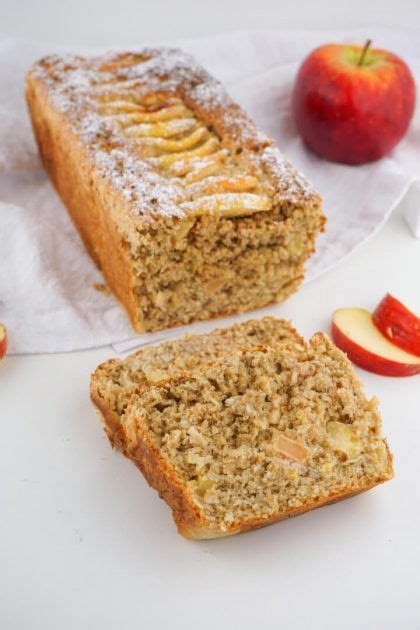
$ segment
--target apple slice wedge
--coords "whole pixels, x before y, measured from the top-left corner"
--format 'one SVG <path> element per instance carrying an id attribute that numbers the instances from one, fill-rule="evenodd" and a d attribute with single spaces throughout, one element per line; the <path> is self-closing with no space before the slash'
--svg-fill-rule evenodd
<path id="1" fill-rule="evenodd" d="M 7 331 L 5 326 L 1 324 L 0 325 L 0 360 L 2 359 L 5 354 L 7 346 Z"/>
<path id="2" fill-rule="evenodd" d="M 386 337 L 394 344 L 412 354 L 420 357 L 420 319 L 391 294 L 387 294 L 380 303 L 373 314 L 373 321 L 382 334 Z"/>
<path id="3" fill-rule="evenodd" d="M 332 337 L 336 345 L 345 352 L 351 361 L 360 367 L 368 371 L 387 376 L 408 376 L 420 373 L 420 358 L 401 349 L 388 341 L 374 325 L 371 313 L 361 308 L 344 308 L 334 311 L 332 325 Z"/>

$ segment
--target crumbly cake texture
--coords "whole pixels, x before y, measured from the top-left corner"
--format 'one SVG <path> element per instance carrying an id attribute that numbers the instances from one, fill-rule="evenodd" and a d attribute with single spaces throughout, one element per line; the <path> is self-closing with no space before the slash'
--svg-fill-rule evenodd
<path id="1" fill-rule="evenodd" d="M 180 533 L 189 538 L 201 539 L 225 536 L 264 526 L 274 522 L 365 491 L 393 477 L 392 458 L 386 442 L 381 436 L 381 423 L 376 399 L 367 400 L 348 360 L 323 333 L 316 333 L 307 345 L 293 348 L 280 344 L 267 348 L 261 346 L 239 351 L 216 362 L 150 386 L 143 386 L 131 399 L 125 414 L 125 427 L 128 441 L 127 452 L 149 482 L 169 504 Z"/>
<path id="2" fill-rule="evenodd" d="M 222 86 L 187 55 L 175 49 L 147 49 L 137 53 L 114 54 L 96 58 L 50 56 L 35 64 L 27 75 L 27 99 L 43 163 L 94 260 L 102 270 L 107 282 L 126 310 L 136 331 L 154 330 L 252 309 L 287 298 L 302 281 L 305 261 L 314 249 L 314 239 L 324 224 L 320 198 L 303 176 L 296 172 L 269 139 L 229 97 Z"/>
<path id="3" fill-rule="evenodd" d="M 107 434 L 112 445 L 119 450 L 126 451 L 126 440 L 124 427 L 126 407 L 132 394 L 143 384 L 154 384 L 175 375 L 191 370 L 242 348 L 260 344 L 267 345 L 278 343 L 287 344 L 292 348 L 301 348 L 304 342 L 288 321 L 267 317 L 259 320 L 252 320 L 234 325 L 226 329 L 218 329 L 209 334 L 201 335 L 186 335 L 178 340 L 162 342 L 158 347 L 146 347 L 129 356 L 123 360 L 111 359 L 98 366 L 91 378 L 91 396 L 92 400 L 101 413 Z"/>

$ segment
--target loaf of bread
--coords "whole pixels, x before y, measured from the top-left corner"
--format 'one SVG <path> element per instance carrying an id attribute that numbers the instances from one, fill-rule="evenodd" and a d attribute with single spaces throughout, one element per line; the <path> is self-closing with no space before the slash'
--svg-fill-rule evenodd
<path id="1" fill-rule="evenodd" d="M 393 477 L 392 457 L 382 435 L 377 399 L 367 399 L 348 359 L 323 333 L 317 333 L 307 345 L 287 323 L 267 318 L 200 337 L 190 337 L 143 350 L 123 361 L 110 361 L 99 367 L 92 378 L 92 398 L 103 415 L 110 439 L 136 464 L 149 483 L 170 506 L 180 533 L 189 538 L 212 538 L 229 535 L 266 525 L 365 491 Z"/>
<path id="2" fill-rule="evenodd" d="M 27 75 L 27 100 L 43 163 L 87 247 L 119 301 L 124 306 L 136 331 L 150 331 L 252 309 L 287 298 L 302 281 L 305 261 L 314 249 L 315 238 L 324 225 L 320 198 L 303 176 L 296 172 L 267 138 L 229 97 L 221 85 L 187 55 L 173 49 L 150 49 L 135 53 L 112 54 L 94 58 L 49 56 L 34 65 Z"/>

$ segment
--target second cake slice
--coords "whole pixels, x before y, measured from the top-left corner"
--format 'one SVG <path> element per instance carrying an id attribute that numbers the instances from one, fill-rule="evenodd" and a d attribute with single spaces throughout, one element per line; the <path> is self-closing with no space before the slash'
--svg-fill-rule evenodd
<path id="1" fill-rule="evenodd" d="M 271 523 L 367 490 L 393 476 L 392 461 L 386 442 L 381 436 L 381 423 L 376 399 L 367 400 L 349 361 L 324 334 L 319 333 L 306 345 L 278 344 L 269 349 L 262 347 L 239 351 L 216 362 L 151 386 L 143 386 L 132 398 L 125 412 L 125 429 L 128 440 L 127 453 L 147 479 L 171 507 L 180 533 L 189 538 L 211 538 L 229 535 Z"/>

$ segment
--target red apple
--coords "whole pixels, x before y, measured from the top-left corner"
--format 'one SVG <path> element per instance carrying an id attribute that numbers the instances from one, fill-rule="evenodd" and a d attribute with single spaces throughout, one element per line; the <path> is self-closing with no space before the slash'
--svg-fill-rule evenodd
<path id="1" fill-rule="evenodd" d="M 409 69 L 402 59 L 388 51 L 370 48 L 370 40 L 365 46 L 328 44 L 315 49 L 304 61 L 298 73 L 293 92 L 292 105 L 297 128 L 308 146 L 317 154 L 329 160 L 353 165 L 377 160 L 390 152 L 405 134 L 413 114 L 415 99 L 415 82 Z"/>
<path id="2" fill-rule="evenodd" d="M 7 331 L 4 325 L 0 324 L 0 359 L 2 359 L 5 354 L 7 346 Z"/>
<path id="3" fill-rule="evenodd" d="M 363 369 L 379 374 L 389 376 L 409 376 L 420 372 L 420 358 L 406 352 L 388 341 L 379 331 L 373 323 L 371 313 L 361 308 L 343 308 L 335 311 L 333 315 L 332 328 L 332 337 L 336 345 L 347 354 L 350 360 Z"/>
<path id="4" fill-rule="evenodd" d="M 420 319 L 392 295 L 387 294 L 380 303 L 373 314 L 373 321 L 383 335 L 389 339 L 392 343 L 413 354 L 420 356 Z"/>

